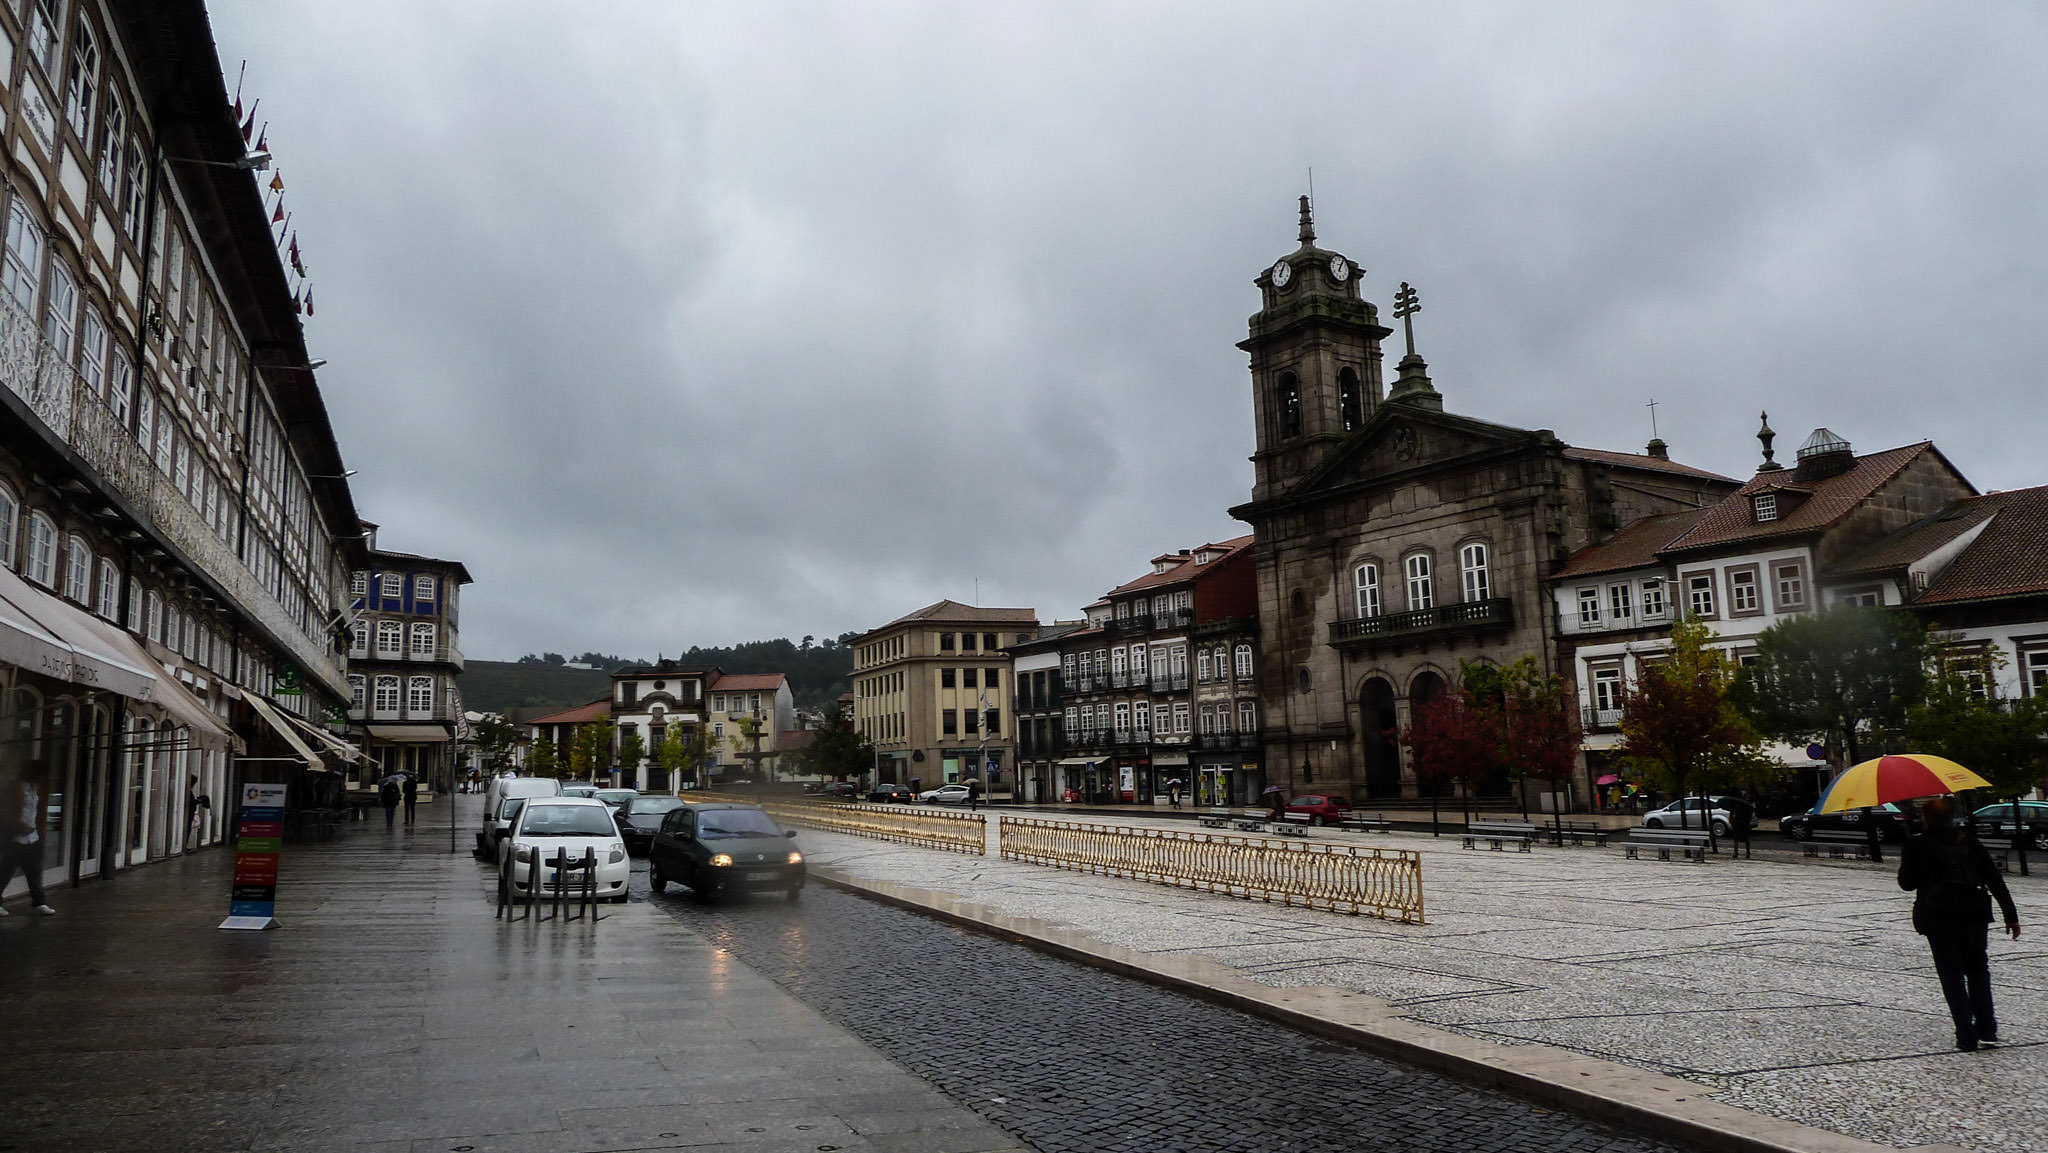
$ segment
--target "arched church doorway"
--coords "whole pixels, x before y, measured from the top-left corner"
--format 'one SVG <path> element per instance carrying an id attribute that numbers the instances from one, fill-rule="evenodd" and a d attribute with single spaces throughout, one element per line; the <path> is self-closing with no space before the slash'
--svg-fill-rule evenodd
<path id="1" fill-rule="evenodd" d="M 1390 682 L 1379 676 L 1365 681 L 1360 699 L 1367 796 L 1373 798 L 1391 798 L 1401 796 L 1400 761 L 1396 745 L 1397 729 L 1394 689 Z"/>
<path id="2" fill-rule="evenodd" d="M 1411 724 L 1422 709 L 1443 697 L 1446 691 L 1446 682 L 1440 674 L 1432 671 L 1425 671 L 1414 677 L 1409 688 L 1409 699 Z M 1453 795 L 1454 789 L 1447 778 L 1439 777 L 1433 780 L 1418 780 L 1418 795 L 1424 796 L 1435 795 L 1444 796 Z"/>

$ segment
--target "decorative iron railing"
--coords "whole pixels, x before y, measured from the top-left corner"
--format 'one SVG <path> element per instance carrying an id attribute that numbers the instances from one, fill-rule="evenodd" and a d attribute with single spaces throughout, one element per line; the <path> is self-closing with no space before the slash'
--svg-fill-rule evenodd
<path id="1" fill-rule="evenodd" d="M 1092 824 L 1003 816 L 998 826 L 1000 855 L 1007 859 L 1255 899 L 1420 924 L 1425 922 L 1420 857 L 1416 852 L 1359 846 L 1294 842 L 1176 830 Z"/>
<path id="2" fill-rule="evenodd" d="M 908 809 L 898 806 L 764 799 L 723 793 L 691 792 L 685 798 L 691 801 L 711 801 L 756 804 L 780 822 L 853 835 L 985 856 L 986 818 L 980 813 L 937 812 L 929 809 Z"/>
<path id="3" fill-rule="evenodd" d="M 1500 597 L 1393 614 L 1332 621 L 1329 626 L 1329 642 L 1333 644 L 1376 641 L 1386 639 L 1475 628 L 1505 626 L 1513 623 L 1513 603 L 1511 598 Z"/>

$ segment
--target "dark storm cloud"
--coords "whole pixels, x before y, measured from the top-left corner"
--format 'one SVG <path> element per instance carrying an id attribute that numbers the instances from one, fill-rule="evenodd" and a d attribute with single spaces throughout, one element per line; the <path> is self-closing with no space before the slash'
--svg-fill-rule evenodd
<path id="1" fill-rule="evenodd" d="M 461 557 L 477 576 L 463 625 L 473 655 L 594 649 L 632 653 L 869 627 L 944 595 L 1068 616 L 1160 552 L 1238 533 L 1224 510 L 1249 494 L 1249 386 L 1239 350 L 1257 272 L 1294 246 L 1293 200 L 1315 168 L 1321 244 L 1356 256 L 1382 309 L 1402 279 L 1423 291 L 1417 339 L 1452 410 L 1629 450 L 1649 439 L 1648 400 L 1680 459 L 1743 476 L 1754 466 L 1756 411 L 1767 407 L 1787 449 L 1824 423 L 1868 450 L 1932 437 L 1984 488 L 2048 482 L 2037 452 L 2044 287 L 2042 15 L 2023 5 L 1586 6 L 867 4 L 319 4 L 246 1 L 213 10 L 224 58 L 248 57 L 313 271 L 319 313 L 307 324 L 361 506 L 391 547 Z"/>

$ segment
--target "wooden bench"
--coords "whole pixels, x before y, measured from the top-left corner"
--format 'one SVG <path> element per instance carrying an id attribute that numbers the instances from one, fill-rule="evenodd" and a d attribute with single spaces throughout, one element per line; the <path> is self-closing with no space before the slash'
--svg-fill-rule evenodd
<path id="1" fill-rule="evenodd" d="M 1232 819 L 1233 813 L 1228 808 L 1213 808 L 1199 815 L 1199 824 L 1204 827 L 1221 829 L 1226 828 Z"/>
<path id="2" fill-rule="evenodd" d="M 1809 858 L 1818 858 L 1824 854 L 1831 859 L 1868 859 L 1869 855 L 1867 834 L 1859 830 L 1830 830 L 1812 832 L 1809 839 L 1802 842 L 1803 855 Z"/>
<path id="3" fill-rule="evenodd" d="M 1299 836 L 1306 837 L 1313 818 L 1312 814 L 1291 812 L 1282 812 L 1281 821 L 1275 825 L 1275 831 L 1283 835 Z"/>
<path id="4" fill-rule="evenodd" d="M 1242 831 L 1259 832 L 1265 832 L 1268 818 L 1263 812 L 1246 812 L 1232 816 L 1232 822 L 1235 828 Z"/>
<path id="5" fill-rule="evenodd" d="M 1513 843 L 1519 852 L 1530 852 L 1532 840 L 1536 832 L 1534 824 L 1517 822 L 1476 822 L 1468 825 L 1463 837 L 1463 848 L 1476 849 L 1479 841 L 1485 841 L 1493 851 L 1503 851 L 1506 844 Z"/>
<path id="6" fill-rule="evenodd" d="M 1679 849 L 1684 858 L 1703 863 L 1709 840 L 1708 833 L 1639 828 L 1630 831 L 1629 840 L 1623 843 L 1626 859 L 1639 859 L 1639 850 L 1645 846 L 1657 849 L 1657 859 L 1669 861 L 1674 848 Z"/>
<path id="7" fill-rule="evenodd" d="M 1608 830 L 1594 822 L 1574 821 L 1563 821 L 1553 828 L 1552 832 L 1571 845 L 1580 846 L 1590 842 L 1596 846 L 1604 846 L 1609 835 Z"/>
<path id="8" fill-rule="evenodd" d="M 1391 822 L 1381 814 L 1376 814 L 1370 817 L 1351 811 L 1336 822 L 1341 829 L 1364 832 L 1391 832 Z"/>

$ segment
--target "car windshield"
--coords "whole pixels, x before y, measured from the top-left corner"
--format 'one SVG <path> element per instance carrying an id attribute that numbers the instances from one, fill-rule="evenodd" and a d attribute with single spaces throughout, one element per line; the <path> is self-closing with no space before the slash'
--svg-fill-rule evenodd
<path id="1" fill-rule="evenodd" d="M 637 791 L 632 789 L 598 789 L 596 793 L 597 798 L 611 805 L 615 806 L 624 804 L 638 795 Z"/>
<path id="2" fill-rule="evenodd" d="M 698 836 L 705 838 L 757 835 L 781 836 L 783 831 L 765 812 L 755 809 L 704 810 L 698 821 Z"/>
<path id="3" fill-rule="evenodd" d="M 617 833 L 607 813 L 600 808 L 582 805 L 535 805 L 528 810 L 521 830 L 523 835 L 535 837 L 611 836 Z"/>
<path id="4" fill-rule="evenodd" d="M 670 796 L 643 796 L 632 799 L 624 808 L 624 813 L 629 816 L 646 815 L 660 815 L 685 806 L 685 802 L 679 798 Z"/>

